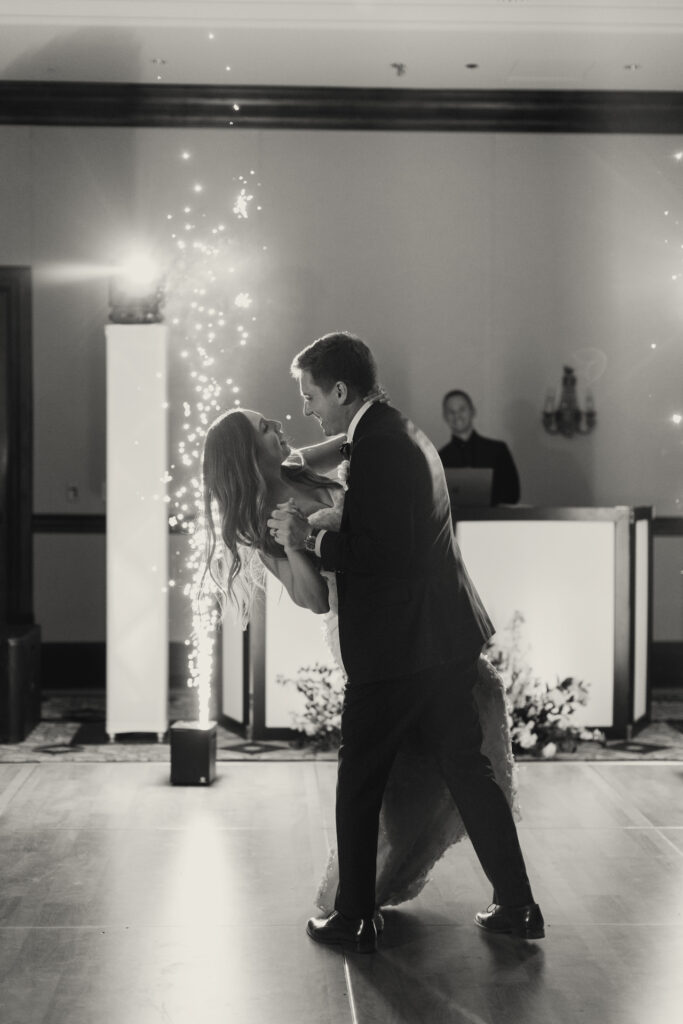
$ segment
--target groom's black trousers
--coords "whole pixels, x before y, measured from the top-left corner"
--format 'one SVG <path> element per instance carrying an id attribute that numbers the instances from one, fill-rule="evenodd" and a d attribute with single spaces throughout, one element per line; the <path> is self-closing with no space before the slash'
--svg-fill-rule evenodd
<path id="1" fill-rule="evenodd" d="M 495 778 L 488 758 L 481 753 L 482 731 L 472 690 L 477 678 L 478 654 L 459 662 L 433 668 L 415 675 L 354 685 L 351 679 L 347 685 L 344 698 L 337 784 L 336 819 L 340 882 L 335 908 L 351 918 L 371 917 L 375 909 L 375 881 L 379 815 L 385 786 L 398 748 L 408 731 L 417 731 L 422 747 L 433 755 L 458 808 L 474 848 L 495 893 L 495 901 L 505 906 L 519 906 L 533 902 L 531 891 L 511 810 Z"/>

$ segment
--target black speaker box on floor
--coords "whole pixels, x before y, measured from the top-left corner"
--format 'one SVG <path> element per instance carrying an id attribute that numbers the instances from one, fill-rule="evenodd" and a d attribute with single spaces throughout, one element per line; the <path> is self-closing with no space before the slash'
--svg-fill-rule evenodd
<path id="1" fill-rule="evenodd" d="M 194 721 L 180 721 L 172 724 L 170 731 L 171 769 L 171 785 L 209 785 L 214 781 L 216 772 L 217 727 L 215 721 L 204 725 Z"/>

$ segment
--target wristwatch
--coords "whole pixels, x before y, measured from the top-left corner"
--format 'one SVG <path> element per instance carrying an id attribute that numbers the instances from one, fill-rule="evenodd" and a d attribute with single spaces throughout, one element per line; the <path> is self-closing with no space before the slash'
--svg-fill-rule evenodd
<path id="1" fill-rule="evenodd" d="M 317 528 L 312 527 L 304 540 L 304 546 L 305 550 L 315 554 L 316 548 L 316 539 L 321 530 Z"/>

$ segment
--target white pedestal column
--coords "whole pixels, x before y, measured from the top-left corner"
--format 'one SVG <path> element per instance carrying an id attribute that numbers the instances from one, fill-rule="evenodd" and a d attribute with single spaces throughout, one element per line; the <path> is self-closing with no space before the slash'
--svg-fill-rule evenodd
<path id="1" fill-rule="evenodd" d="M 168 509 L 165 501 L 167 462 L 167 328 L 161 324 L 133 325 L 108 324 L 106 328 L 107 360 L 107 673 L 106 730 L 111 740 L 119 733 L 155 732 L 161 742 L 168 726 Z"/>

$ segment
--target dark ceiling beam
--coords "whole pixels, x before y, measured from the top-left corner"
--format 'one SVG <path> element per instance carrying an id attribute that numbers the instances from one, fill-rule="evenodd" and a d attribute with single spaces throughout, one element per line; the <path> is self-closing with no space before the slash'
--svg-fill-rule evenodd
<path id="1" fill-rule="evenodd" d="M 259 86 L 147 85 L 75 82 L 0 81 L 0 123 L 35 125 L 240 128 L 277 128 L 361 130 L 489 131 L 637 133 L 679 133 L 683 131 L 683 93 L 673 92 L 532 90 L 432 90 L 324 88 Z"/>

